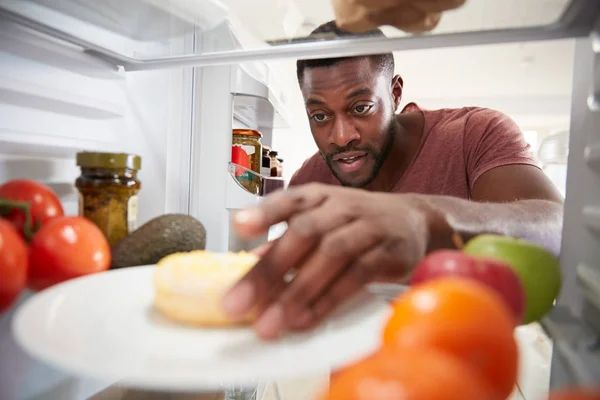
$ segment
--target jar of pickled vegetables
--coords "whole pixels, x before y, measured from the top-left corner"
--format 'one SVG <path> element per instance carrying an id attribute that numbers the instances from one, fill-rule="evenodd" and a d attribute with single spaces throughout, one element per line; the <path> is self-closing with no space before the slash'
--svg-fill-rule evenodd
<path id="1" fill-rule="evenodd" d="M 240 184 L 250 192 L 254 194 L 259 194 L 261 190 L 261 180 L 260 176 L 262 156 L 262 145 L 261 141 L 262 135 L 259 131 L 247 129 L 233 129 L 232 148 L 232 163 L 236 164 L 252 172 L 245 171 L 241 168 L 236 168 L 236 178 Z"/>
<path id="2" fill-rule="evenodd" d="M 79 215 L 91 220 L 102 230 L 111 246 L 137 228 L 138 193 L 142 185 L 136 176 L 141 167 L 141 157 L 137 155 L 124 153 L 80 152 L 77 156 L 77 164 L 81 170 L 81 174 L 76 180 L 75 185 L 79 192 Z"/>

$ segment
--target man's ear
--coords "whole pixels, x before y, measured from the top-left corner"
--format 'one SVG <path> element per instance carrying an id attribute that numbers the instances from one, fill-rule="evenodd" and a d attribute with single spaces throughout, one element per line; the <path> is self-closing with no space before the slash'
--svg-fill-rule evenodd
<path id="1" fill-rule="evenodd" d="M 403 81 L 400 75 L 397 75 L 393 77 L 392 82 L 392 93 L 394 104 L 394 110 L 398 110 L 397 109 L 400 103 L 402 97 L 403 85 Z"/>

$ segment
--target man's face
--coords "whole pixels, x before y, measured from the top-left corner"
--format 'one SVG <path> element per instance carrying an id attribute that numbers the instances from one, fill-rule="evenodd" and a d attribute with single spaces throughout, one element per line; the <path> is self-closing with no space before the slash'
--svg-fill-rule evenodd
<path id="1" fill-rule="evenodd" d="M 303 82 L 301 86 L 312 133 L 319 150 L 335 176 L 344 186 L 363 187 L 367 185 L 375 178 L 387 156 L 394 140 L 394 114 L 401 92 L 401 81 L 398 76 L 391 80 L 389 76 L 378 69 L 370 58 L 361 58 L 342 61 L 329 67 L 318 67 L 308 68 L 304 71 Z"/>

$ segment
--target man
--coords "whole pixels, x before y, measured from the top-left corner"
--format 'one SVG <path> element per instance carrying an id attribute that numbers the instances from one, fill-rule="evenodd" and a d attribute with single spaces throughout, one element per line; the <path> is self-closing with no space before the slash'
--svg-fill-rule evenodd
<path id="1" fill-rule="evenodd" d="M 370 281 L 401 281 L 409 275 L 412 267 L 427 253 L 438 248 L 453 248 L 452 235 L 458 232 L 465 240 L 484 231 L 521 237 L 537 242 L 558 254 L 560 246 L 562 218 L 562 197 L 536 164 L 517 125 L 505 115 L 493 110 L 473 107 L 428 111 L 410 103 L 399 115 L 395 113 L 402 95 L 402 78 L 393 75 L 394 65 L 392 54 L 339 59 L 297 61 L 298 76 L 312 133 L 319 150 L 292 177 L 289 190 L 273 194 L 258 207 L 240 212 L 236 217 L 237 231 L 248 238 L 263 233 L 273 224 L 287 220 L 289 228 L 281 238 L 264 249 L 261 260 L 224 298 L 224 308 L 235 318 L 256 305 L 263 311 L 254 328 L 263 338 L 274 338 L 286 330 L 310 328 Z M 332 22 L 315 30 L 345 35 Z M 296 276 L 290 283 L 284 284 L 284 275 L 295 270 Z"/>

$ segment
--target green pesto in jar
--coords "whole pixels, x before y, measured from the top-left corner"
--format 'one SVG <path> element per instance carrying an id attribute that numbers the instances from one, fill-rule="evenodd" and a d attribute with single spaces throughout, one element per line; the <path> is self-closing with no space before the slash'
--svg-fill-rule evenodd
<path id="1" fill-rule="evenodd" d="M 142 185 L 136 176 L 141 167 L 141 159 L 138 155 L 120 153 L 79 152 L 77 156 L 77 164 L 81 169 L 81 173 L 74 183 L 80 193 L 79 204 L 79 215 L 88 219 L 101 229 L 111 246 L 136 229 L 137 223 L 138 193 Z"/>

